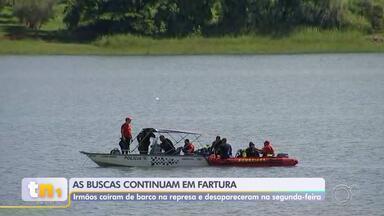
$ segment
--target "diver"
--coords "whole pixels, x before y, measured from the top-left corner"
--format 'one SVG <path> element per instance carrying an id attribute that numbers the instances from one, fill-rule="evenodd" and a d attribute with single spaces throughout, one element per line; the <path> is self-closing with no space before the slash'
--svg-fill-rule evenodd
<path id="1" fill-rule="evenodd" d="M 251 143 L 250 141 L 249 146 L 245 151 L 246 157 L 259 157 L 259 150 L 256 148 L 254 143 L 252 141 Z"/>
<path id="2" fill-rule="evenodd" d="M 155 134 L 153 133 L 154 129 L 150 128 L 144 128 L 137 136 L 137 140 L 139 144 L 138 149 L 141 155 L 142 154 L 148 154 L 148 152 L 149 146 L 151 142 L 150 140 L 151 138 L 155 138 Z"/>
<path id="3" fill-rule="evenodd" d="M 185 155 L 193 155 L 194 153 L 194 145 L 189 141 L 191 140 L 187 139 L 183 142 L 185 143 L 184 146 L 183 148 L 182 146 L 182 150 L 184 154 Z"/>
<path id="4" fill-rule="evenodd" d="M 214 140 L 212 143 L 211 148 L 211 152 L 216 155 L 218 154 L 218 152 L 221 142 L 221 138 L 220 136 L 216 136 L 215 142 Z"/>
<path id="5" fill-rule="evenodd" d="M 221 159 L 227 159 L 231 157 L 232 155 L 232 149 L 231 145 L 227 143 L 227 139 L 225 138 L 224 137 L 221 141 L 221 143 L 219 147 L 219 154 Z"/>
<path id="6" fill-rule="evenodd" d="M 160 146 L 162 150 L 163 150 L 166 155 L 176 155 L 176 153 L 177 153 L 175 148 L 172 142 L 167 138 L 166 138 L 162 135 L 159 137 L 161 142 Z"/>

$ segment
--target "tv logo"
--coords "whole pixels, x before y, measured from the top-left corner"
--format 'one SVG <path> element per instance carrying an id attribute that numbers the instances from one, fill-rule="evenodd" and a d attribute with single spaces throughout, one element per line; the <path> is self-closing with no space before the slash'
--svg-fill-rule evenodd
<path id="1" fill-rule="evenodd" d="M 22 181 L 22 199 L 25 201 L 66 201 L 68 194 L 68 186 L 67 179 L 63 178 L 24 178 Z"/>
<path id="2" fill-rule="evenodd" d="M 33 198 L 54 198 L 54 190 L 57 194 L 58 198 L 61 198 L 62 194 L 62 192 L 60 188 L 57 188 L 55 191 L 53 184 L 37 184 L 36 182 L 32 181 L 28 184 L 29 192 L 30 196 Z"/>

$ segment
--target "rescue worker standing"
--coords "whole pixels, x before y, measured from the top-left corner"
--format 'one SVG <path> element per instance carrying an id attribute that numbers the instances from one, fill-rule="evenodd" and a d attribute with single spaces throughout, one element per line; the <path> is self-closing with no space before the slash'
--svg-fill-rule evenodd
<path id="1" fill-rule="evenodd" d="M 131 121 L 133 120 L 129 117 L 127 117 L 124 124 L 122 124 L 121 129 L 121 140 L 119 144 L 121 148 L 122 154 L 128 154 L 130 148 L 130 144 L 132 140 L 132 134 Z"/>

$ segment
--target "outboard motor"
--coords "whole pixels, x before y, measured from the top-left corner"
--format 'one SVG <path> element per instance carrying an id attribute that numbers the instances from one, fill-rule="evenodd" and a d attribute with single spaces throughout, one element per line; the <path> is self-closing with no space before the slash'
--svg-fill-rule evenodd
<path id="1" fill-rule="evenodd" d="M 281 158 L 289 158 L 289 155 L 286 153 L 280 153 L 276 155 L 278 156 L 276 157 Z"/>

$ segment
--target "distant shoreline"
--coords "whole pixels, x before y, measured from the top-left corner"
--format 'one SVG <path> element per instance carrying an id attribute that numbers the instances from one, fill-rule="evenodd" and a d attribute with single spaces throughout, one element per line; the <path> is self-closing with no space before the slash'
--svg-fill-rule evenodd
<path id="1" fill-rule="evenodd" d="M 46 40 L 29 36 L 12 39 L 4 35 L 0 35 L 0 55 L 8 54 L 13 55 L 21 54 L 24 55 L 114 55 L 118 56 L 131 55 L 241 55 L 264 54 L 293 54 L 326 53 L 384 53 L 384 34 L 366 34 L 356 31 L 320 30 L 316 28 L 304 28 L 285 36 L 277 37 L 255 34 L 251 35 L 212 37 L 195 36 L 180 38 L 167 38 L 157 39 L 149 37 L 139 36 L 128 34 L 108 35 L 86 42 L 64 41 L 54 37 Z"/>
<path id="2" fill-rule="evenodd" d="M 170 57 L 175 56 L 173 57 L 181 56 L 179 57 L 186 56 L 268 56 L 291 55 L 318 55 L 325 54 L 323 55 L 342 54 L 346 54 L 344 55 L 353 54 L 384 54 L 384 51 L 372 51 L 365 52 L 367 51 L 343 52 L 314 52 L 280 53 L 211 53 L 207 54 L 203 53 L 193 54 L 172 54 L 168 53 L 164 54 L 147 54 L 149 53 L 142 54 L 138 53 L 134 54 L 128 53 L 129 54 L 100 53 L 2 53 L 0 49 L 0 57 L 8 57 L 13 56 L 17 57 L 28 56 L 32 57 L 37 56 L 35 57 L 42 56 L 77 56 L 82 57 L 80 56 L 101 57 Z"/>
<path id="3" fill-rule="evenodd" d="M 152 55 L 156 56 L 161 55 L 230 55 L 295 54 L 338 53 L 384 53 L 384 33 L 369 34 L 365 31 L 356 29 L 352 30 L 323 29 L 314 27 L 303 26 L 280 36 L 274 36 L 270 34 L 262 34 L 252 33 L 235 36 L 230 35 L 205 37 L 200 34 L 178 38 L 169 37 L 158 39 L 150 37 L 125 34 L 102 35 L 92 39 L 79 41 L 67 30 L 63 21 L 63 15 L 64 5 L 58 5 L 56 16 L 50 20 L 38 30 L 31 30 L 22 25 L 13 14 L 11 7 L 6 7 L 1 11 L 0 22 L 0 55 L 106 55 L 115 56 Z"/>
<path id="4" fill-rule="evenodd" d="M 209 38 L 201 37 L 189 37 L 178 39 L 171 38 L 167 39 L 158 39 L 129 35 L 121 35 L 105 36 L 90 42 L 84 43 L 69 43 L 57 41 L 47 41 L 39 39 L 8 39 L 0 38 L 0 55 L 114 55 L 118 56 L 133 55 L 242 55 L 265 54 L 305 54 L 328 53 L 384 53 L 384 40 L 382 35 L 364 35 L 358 32 L 318 31 L 304 30 L 282 38 L 274 38 L 256 35 L 248 36 L 228 37 L 230 36 Z M 379 41 L 374 41 L 375 37 Z"/>
<path id="5" fill-rule="evenodd" d="M 357 20 L 350 20 L 356 28 L 323 28 L 310 25 L 297 26 L 293 29 L 278 36 L 271 33 L 260 34 L 253 30 L 243 35 L 231 36 L 237 34 L 222 34 L 222 36 L 205 36 L 200 32 L 188 34 L 189 36 L 178 38 L 171 37 L 159 38 L 129 34 L 113 34 L 107 35 L 100 33 L 88 38 L 72 32 L 67 27 L 63 20 L 66 6 L 65 4 L 55 4 L 54 9 L 54 16 L 45 23 L 38 29 L 31 29 L 22 24 L 16 16 L 11 6 L 0 7 L 0 55 L 109 55 L 114 56 L 141 55 L 239 55 L 272 54 L 305 54 L 328 53 L 384 53 L 384 31 L 369 31 L 363 28 Z M 372 34 L 367 32 L 377 32 Z"/>

